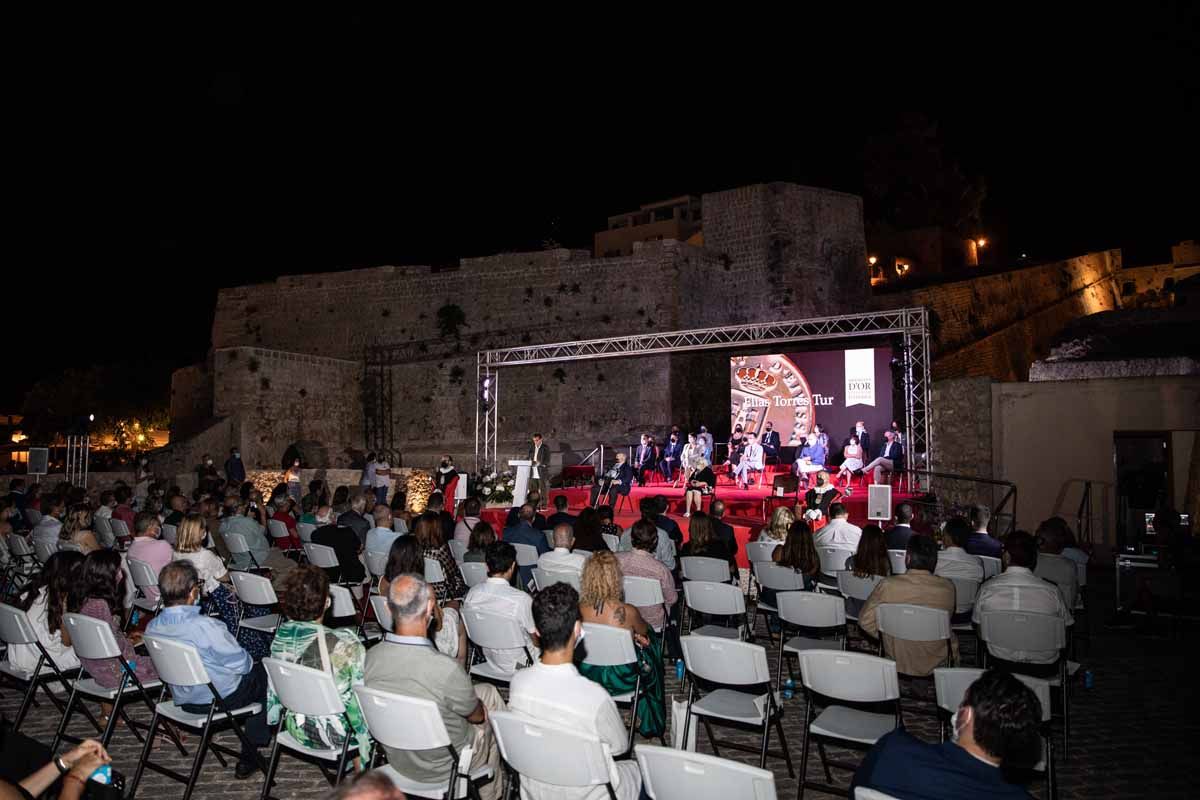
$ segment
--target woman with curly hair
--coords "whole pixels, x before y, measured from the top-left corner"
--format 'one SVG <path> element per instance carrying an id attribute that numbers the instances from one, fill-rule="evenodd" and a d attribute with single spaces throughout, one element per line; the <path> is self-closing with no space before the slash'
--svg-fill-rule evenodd
<path id="1" fill-rule="evenodd" d="M 323 671 L 331 674 L 347 714 L 322 717 L 299 715 L 286 711 L 282 728 L 301 744 L 311 748 L 340 750 L 349 735 L 364 764 L 371 756 L 371 741 L 353 687 L 364 682 L 365 649 L 358 639 L 354 628 L 327 628 L 321 623 L 330 604 L 328 578 L 323 569 L 303 564 L 287 575 L 282 583 L 279 599 L 285 619 L 278 627 L 270 648 L 270 657 Z M 283 709 L 273 688 L 268 685 L 267 718 L 270 725 L 278 724 Z"/>
<path id="2" fill-rule="evenodd" d="M 78 579 L 84 556 L 76 551 L 60 551 L 52 554 L 17 601 L 17 605 L 26 612 L 37 638 L 60 670 L 76 669 L 80 664 L 62 624 L 63 613 L 67 611 L 73 586 Z M 16 668 L 32 674 L 42 654 L 34 644 L 9 644 L 7 660 Z"/>
<path id="3" fill-rule="evenodd" d="M 627 694 L 634 690 L 640 672 L 642 680 L 639 701 L 636 710 L 638 732 L 647 737 L 661 737 L 665 730 L 665 690 L 663 676 L 662 639 L 644 620 L 636 607 L 624 602 L 623 583 L 624 579 L 617 557 L 609 551 L 597 552 L 586 561 L 581 577 L 580 610 L 582 621 L 622 628 L 631 632 L 638 657 L 637 664 L 601 667 L 585 664 L 578 665 L 579 673 L 598 683 L 613 695 Z"/>
<path id="4" fill-rule="evenodd" d="M 91 530 L 93 515 L 89 506 L 85 504 L 79 504 L 72 507 L 64 519 L 60 532 L 60 542 L 70 542 L 80 547 L 82 552 L 86 555 L 102 548 L 95 533 Z"/>
<path id="5" fill-rule="evenodd" d="M 791 509 L 782 506 L 775 509 L 768 524 L 760 533 L 758 540 L 762 542 L 772 541 L 782 544 L 786 539 L 789 531 L 796 518 Z"/>

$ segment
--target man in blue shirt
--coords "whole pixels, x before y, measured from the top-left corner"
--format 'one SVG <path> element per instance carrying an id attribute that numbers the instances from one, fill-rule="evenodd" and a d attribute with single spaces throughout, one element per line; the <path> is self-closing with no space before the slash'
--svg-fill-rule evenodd
<path id="1" fill-rule="evenodd" d="M 374 527 L 366 534 L 365 549 L 369 552 L 388 554 L 393 542 L 400 535 L 393 530 L 393 522 L 391 510 L 387 505 L 380 504 L 376 506 L 373 512 Z"/>
<path id="2" fill-rule="evenodd" d="M 963 548 L 966 552 L 972 555 L 1000 558 L 1002 550 L 1000 541 L 988 533 L 988 526 L 990 519 L 990 510 L 987 506 L 978 505 L 971 508 L 969 519 L 973 531 Z"/>
<path id="3" fill-rule="evenodd" d="M 994 798 L 1028 798 L 1029 794 L 1021 786 L 1006 781 L 1002 769 L 1030 767 L 1040 759 L 1043 741 L 1038 730 L 1042 714 L 1038 699 L 1030 689 L 1012 675 L 991 669 L 969 687 L 953 719 L 953 741 L 939 744 L 921 742 L 901 728 L 881 738 L 870 751 L 856 772 L 849 792 L 852 797 L 857 786 L 866 787 L 898 797 L 920 797 L 929 800 L 968 798 L 983 800 Z"/>
<path id="4" fill-rule="evenodd" d="M 551 549 L 545 535 L 533 526 L 535 512 L 532 504 L 526 503 L 520 507 L 518 519 L 516 524 L 505 529 L 503 535 L 503 541 L 513 544 L 524 544 L 534 546 L 539 556 Z M 519 580 L 522 588 L 527 588 L 532 578 L 532 565 L 519 567 Z"/>
<path id="5" fill-rule="evenodd" d="M 147 625 L 146 635 L 191 645 L 195 647 L 214 687 L 221 696 L 225 708 L 231 711 L 255 703 L 261 704 L 260 712 L 245 718 L 244 729 L 249 743 L 242 741 L 242 751 L 234 773 L 238 779 L 246 779 L 258 768 L 261 761 L 257 749 L 270 743 L 270 732 L 266 718 L 267 675 L 261 663 L 256 665 L 220 620 L 200 613 L 199 600 L 203 583 L 191 561 L 179 560 L 163 566 L 159 576 L 159 590 L 165 608 Z M 214 697 L 207 685 L 179 686 L 171 684 L 170 688 L 173 701 L 183 710 L 191 713 L 207 715 Z"/>

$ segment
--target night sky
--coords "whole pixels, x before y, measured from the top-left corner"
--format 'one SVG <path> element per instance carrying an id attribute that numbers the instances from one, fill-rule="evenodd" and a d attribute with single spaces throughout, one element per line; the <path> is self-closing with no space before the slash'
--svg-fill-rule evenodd
<path id="1" fill-rule="evenodd" d="M 795 34 L 743 58 L 733 42 L 757 41 L 713 20 L 693 32 L 680 25 L 657 37 L 646 20 L 627 20 L 588 39 L 580 21 L 543 38 L 531 21 L 526 41 L 510 38 L 484 20 L 439 28 L 422 20 L 297 12 L 295 17 L 202 16 L 29 20 L 8 26 L 14 66 L 8 74 L 8 236 L 9 369 L 0 393 L 0 412 L 16 411 L 31 382 L 71 366 L 130 359 L 163 371 L 204 357 L 217 289 L 293 273 L 392 263 L 439 263 L 503 250 L 538 249 L 546 238 L 584 249 L 608 216 L 654 200 L 776 179 L 862 193 L 864 142 L 893 128 L 900 110 L 918 110 L 937 122 L 947 156 L 988 183 L 983 226 L 1001 255 L 1039 260 L 1122 246 L 1128 264 L 1167 262 L 1170 243 L 1200 236 L 1200 25 L 1194 5 L 1146 3 L 1120 16 L 1046 20 L 1046 8 L 996 7 L 1011 19 L 941 19 L 908 33 L 880 18 L 868 36 L 855 20 L 811 20 L 778 26 Z M 777 26 L 761 19 L 755 38 Z"/>

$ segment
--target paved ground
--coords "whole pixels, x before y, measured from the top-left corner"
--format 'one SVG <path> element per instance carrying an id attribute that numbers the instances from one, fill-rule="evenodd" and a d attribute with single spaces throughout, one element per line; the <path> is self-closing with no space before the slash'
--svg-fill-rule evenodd
<path id="1" fill-rule="evenodd" d="M 1151 797 L 1159 798 L 1194 797 L 1200 792 L 1196 761 L 1200 748 L 1200 723 L 1196 668 L 1188 659 L 1192 630 L 1177 631 L 1174 639 L 1165 625 L 1149 632 L 1104 629 L 1106 613 L 1095 614 L 1091 646 L 1082 648 L 1080 661 L 1094 673 L 1095 689 L 1074 691 L 1072 706 L 1071 750 L 1067 758 L 1057 749 L 1061 798 Z M 261 778 L 236 781 L 231 768 L 223 769 L 211 755 L 205 764 L 195 797 L 256 798 L 262 790 Z M 285 758 L 273 796 L 281 798 L 325 798 L 330 792 L 316 767 Z M 784 702 L 784 727 L 789 748 L 798 769 L 802 739 L 800 731 L 805 709 L 802 695 Z M 118 727 L 111 750 L 117 768 L 132 776 L 140 750 L 130 731 Z M 22 731 L 48 743 L 60 718 L 45 702 L 31 713 Z M 179 798 L 183 787 L 148 771 L 139 790 L 139 797 Z M 929 742 L 938 740 L 934 719 L 919 714 L 920 704 L 907 704 L 906 727 Z M 768 759 L 768 767 L 776 773 L 779 797 L 795 797 L 797 785 L 781 759 Z M 11 687 L 4 688 L 0 706 L 12 718 L 20 698 Z M 160 747 L 158 756 L 181 771 L 188 763 L 177 752 Z M 1093 577 L 1098 609 L 1106 607 L 1107 596 L 1102 574 Z M 810 780 L 824 780 L 819 760 L 811 758 L 808 773 Z M 750 763 L 758 761 L 755 755 L 723 750 L 722 755 Z M 757 746 L 755 733 L 734 733 L 733 738 Z M 711 753 L 712 749 L 702 728 L 697 749 Z M 86 736 L 86 723 L 81 716 L 71 731 Z M 1037 797 L 1046 797 L 1044 784 L 1037 782 L 1030 787 Z M 132 716 L 148 721 L 149 712 L 139 707 Z M 835 782 L 845 784 L 849 774 L 834 772 Z M 669 670 L 669 690 L 677 690 L 673 670 Z M 830 750 L 831 754 L 857 760 L 857 755 Z M 232 735 L 223 735 L 222 740 L 235 747 Z M 969 658 L 973 645 L 966 644 L 964 656 Z"/>

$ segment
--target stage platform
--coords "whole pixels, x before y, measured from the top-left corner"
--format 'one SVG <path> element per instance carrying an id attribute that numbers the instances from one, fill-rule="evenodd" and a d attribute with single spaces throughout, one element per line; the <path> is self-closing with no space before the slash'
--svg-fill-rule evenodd
<path id="1" fill-rule="evenodd" d="M 782 497 L 771 496 L 769 486 L 753 486 L 743 490 L 731 484 L 718 483 L 715 496 L 725 502 L 727 510 L 724 521 L 734 528 L 739 547 L 737 558 L 740 567 L 749 567 L 745 554 L 745 543 L 754 539 L 776 507 L 795 504 L 797 497 L 793 494 Z M 635 487 L 631 490 L 628 502 L 622 502 L 619 512 L 614 504 L 615 523 L 626 529 L 641 516 L 637 509 L 642 498 L 663 495 L 669 502 L 668 515 L 678 523 L 686 541 L 688 537 L 688 518 L 683 517 L 684 491 L 682 486 L 672 488 L 669 482 Z M 848 508 L 850 522 L 861 527 L 867 523 L 867 491 L 855 482 L 852 495 L 838 499 Z M 577 514 L 588 504 L 590 487 L 551 489 L 550 509 L 554 498 L 561 495 L 568 499 L 569 513 Z M 485 509 L 481 516 L 501 534 L 508 513 L 506 509 Z M 913 497 L 909 494 L 893 491 L 893 505 Z"/>

